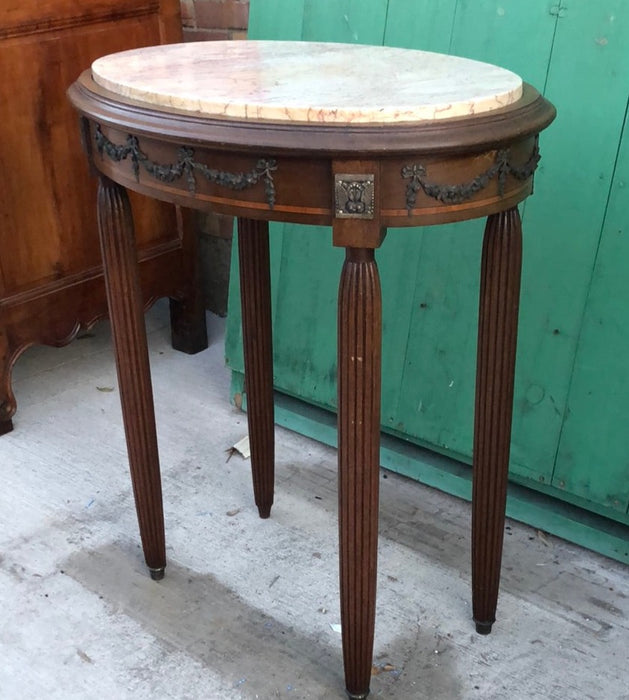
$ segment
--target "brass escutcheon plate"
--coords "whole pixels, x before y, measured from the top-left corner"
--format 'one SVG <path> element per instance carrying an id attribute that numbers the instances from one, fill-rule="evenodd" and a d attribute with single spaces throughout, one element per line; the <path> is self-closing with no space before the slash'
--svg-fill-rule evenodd
<path id="1" fill-rule="evenodd" d="M 374 174 L 335 174 L 335 217 L 340 218 L 373 219 L 374 215 L 375 188 L 374 183 Z"/>

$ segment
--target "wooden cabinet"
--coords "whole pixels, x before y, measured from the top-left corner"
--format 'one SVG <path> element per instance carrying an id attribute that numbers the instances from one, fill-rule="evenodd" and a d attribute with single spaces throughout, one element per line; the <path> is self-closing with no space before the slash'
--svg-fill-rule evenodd
<path id="1" fill-rule="evenodd" d="M 66 97 L 66 89 L 96 57 L 129 48 L 182 40 L 178 0 L 29 0 L 4 0 L 0 25 L 0 283 L 0 434 L 11 429 L 16 403 L 11 388 L 11 368 L 22 351 L 32 344 L 64 345 L 72 340 L 80 329 L 107 315 L 96 222 L 96 182 L 89 172 L 80 145 L 78 120 Z M 133 205 L 145 303 L 164 296 L 171 296 L 174 347 L 193 353 L 207 346 L 203 312 L 195 292 L 192 228 L 185 226 L 186 213 L 136 195 Z"/>

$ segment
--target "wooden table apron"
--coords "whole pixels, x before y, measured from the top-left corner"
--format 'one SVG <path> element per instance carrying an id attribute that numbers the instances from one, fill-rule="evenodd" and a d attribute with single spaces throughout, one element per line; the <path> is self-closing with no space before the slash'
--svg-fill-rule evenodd
<path id="1" fill-rule="evenodd" d="M 127 100 L 94 84 L 88 71 L 70 88 L 69 97 L 80 113 L 84 146 L 100 181 L 98 207 L 100 233 L 132 479 L 146 561 L 154 578 L 161 578 L 166 563 L 160 479 L 150 375 L 135 256 L 133 226 L 125 188 L 168 202 L 237 216 L 246 384 L 255 500 L 262 518 L 269 516 L 273 498 L 274 455 L 271 314 L 268 233 L 268 220 L 331 225 L 334 245 L 347 249 L 339 287 L 338 353 L 339 503 L 341 606 L 346 687 L 351 697 L 365 697 L 369 690 L 375 614 L 379 461 L 381 322 L 380 282 L 374 253 L 389 226 L 417 226 L 488 216 L 482 253 L 473 472 L 472 557 L 473 614 L 478 632 L 488 633 L 495 619 L 502 549 L 511 425 L 521 259 L 521 225 L 516 205 L 531 193 L 533 176 L 539 158 L 537 136 L 554 118 L 554 108 L 528 85 L 516 104 L 480 115 L 414 124 L 363 125 L 269 122 L 203 118 Z"/>

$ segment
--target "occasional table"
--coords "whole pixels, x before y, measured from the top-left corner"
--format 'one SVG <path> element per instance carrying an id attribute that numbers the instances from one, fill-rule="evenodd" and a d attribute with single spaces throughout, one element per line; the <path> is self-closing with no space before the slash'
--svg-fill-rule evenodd
<path id="1" fill-rule="evenodd" d="M 381 293 L 375 254 L 389 227 L 420 226 L 488 216 L 482 254 L 473 467 L 472 550 L 473 615 L 478 633 L 489 633 L 495 618 L 501 561 L 509 455 L 521 261 L 521 226 L 517 205 L 532 192 L 533 177 L 539 158 L 538 135 L 553 119 L 556 111 L 535 89 L 507 70 L 470 60 L 419 51 L 355 45 L 285 42 L 211 42 L 152 47 L 99 58 L 70 88 L 69 97 L 81 115 L 82 143 L 99 178 L 98 219 L 130 466 L 144 554 L 153 578 L 162 578 L 166 563 L 161 489 L 151 384 L 128 189 L 191 208 L 206 209 L 237 216 L 246 386 L 255 501 L 262 519 L 269 516 L 273 500 L 274 465 L 272 345 L 268 220 L 332 226 L 332 243 L 347 250 L 340 276 L 338 327 L 338 430 L 341 617 L 346 686 L 350 698 L 365 698 L 369 692 L 375 615 L 378 523 L 381 333 Z"/>

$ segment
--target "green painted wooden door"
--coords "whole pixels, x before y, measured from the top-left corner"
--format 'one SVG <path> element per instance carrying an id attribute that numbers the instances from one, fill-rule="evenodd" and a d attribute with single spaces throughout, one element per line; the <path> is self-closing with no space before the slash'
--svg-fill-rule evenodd
<path id="1" fill-rule="evenodd" d="M 445 52 L 499 64 L 514 71 L 541 90 L 558 108 L 558 119 L 541 137 L 542 160 L 536 178 L 536 194 L 522 206 L 525 245 L 512 450 L 511 479 L 629 524 L 629 409 L 629 365 L 625 348 L 629 345 L 629 277 L 623 272 L 629 261 L 629 224 L 625 204 L 629 185 L 629 137 L 625 128 L 629 79 L 629 7 L 625 0 L 596 3 L 589 0 L 443 0 L 251 0 L 250 37 L 338 41 L 399 46 Z M 378 254 L 383 290 L 383 370 L 382 425 L 387 432 L 469 463 L 471 459 L 479 261 L 483 221 L 473 221 L 449 226 L 391 230 Z M 343 252 L 332 248 L 330 230 L 273 224 L 272 243 L 275 384 L 279 390 L 333 411 L 336 404 L 336 295 Z M 228 364 L 237 373 L 242 371 L 237 274 L 232 275 L 227 346 Z"/>

